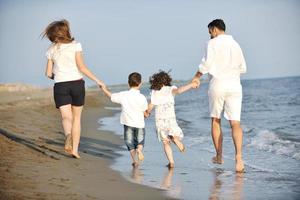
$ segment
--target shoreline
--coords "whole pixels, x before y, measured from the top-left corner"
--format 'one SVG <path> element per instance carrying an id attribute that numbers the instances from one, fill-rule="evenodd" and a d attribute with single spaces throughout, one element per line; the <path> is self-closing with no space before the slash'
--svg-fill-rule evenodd
<path id="1" fill-rule="evenodd" d="M 87 91 L 86 102 L 82 117 L 82 133 L 80 147 L 80 153 L 82 158 L 78 160 L 72 158 L 64 153 L 63 148 L 63 136 L 59 113 L 55 108 L 53 103 L 51 90 L 38 90 L 27 92 L 1 92 L 0 105 L 0 110 L 1 114 L 0 119 L 0 155 L 1 159 L 0 164 L 0 199 L 117 199 L 171 199 L 163 195 L 164 191 L 132 183 L 127 180 L 118 172 L 113 170 L 110 166 L 114 159 L 119 156 L 115 151 L 123 149 L 123 142 L 119 136 L 107 131 L 99 130 L 99 125 L 98 120 L 104 117 L 112 116 L 113 111 L 103 108 L 112 106 L 99 92 Z"/>

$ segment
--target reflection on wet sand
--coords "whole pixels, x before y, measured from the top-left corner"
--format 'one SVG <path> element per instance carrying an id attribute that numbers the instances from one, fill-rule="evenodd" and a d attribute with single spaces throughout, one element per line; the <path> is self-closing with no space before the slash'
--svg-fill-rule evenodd
<path id="1" fill-rule="evenodd" d="M 180 184 L 172 184 L 172 180 L 174 172 L 174 168 L 171 168 L 166 171 L 161 181 L 160 189 L 166 190 L 167 195 L 175 198 L 179 198 L 181 193 L 181 188 Z M 143 183 L 144 175 L 142 171 L 137 167 L 133 167 L 131 173 L 131 177 L 134 183 L 142 184 Z"/>
<path id="2" fill-rule="evenodd" d="M 181 194 L 181 184 L 179 183 L 176 184 L 172 183 L 172 180 L 174 172 L 174 168 L 171 168 L 167 170 L 164 176 L 161 184 L 161 188 L 165 190 L 166 190 L 168 196 L 174 197 L 175 198 L 179 198 Z"/>
<path id="3" fill-rule="evenodd" d="M 209 200 L 227 199 L 238 200 L 243 199 L 243 192 L 244 174 L 242 173 L 238 173 L 234 174 L 234 179 L 232 183 L 232 179 L 228 179 L 226 176 L 226 172 L 222 169 L 216 169 L 213 171 L 214 177 L 214 182 L 211 188 L 210 197 L 209 195 Z M 231 174 L 229 177 L 232 177 Z"/>
<path id="4" fill-rule="evenodd" d="M 141 170 L 137 167 L 133 167 L 131 173 L 131 177 L 134 182 L 138 184 L 142 184 L 144 176 L 144 175 Z"/>

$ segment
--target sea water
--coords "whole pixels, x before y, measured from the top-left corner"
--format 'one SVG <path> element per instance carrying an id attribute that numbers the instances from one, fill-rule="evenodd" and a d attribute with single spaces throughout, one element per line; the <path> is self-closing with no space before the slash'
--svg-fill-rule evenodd
<path id="1" fill-rule="evenodd" d="M 185 153 L 180 153 L 176 147 L 172 145 L 175 161 L 175 166 L 174 170 L 168 170 L 165 166 L 168 162 L 163 151 L 162 144 L 157 139 L 153 114 L 150 118 L 146 119 L 146 133 L 144 153 L 145 159 L 138 169 L 132 168 L 129 154 L 125 147 L 119 152 L 122 156 L 115 160 L 112 166 L 113 169 L 118 171 L 130 181 L 140 184 L 162 189 L 168 196 L 181 199 L 300 199 L 300 95 L 300 77 L 292 77 L 288 78 L 282 78 L 258 80 L 248 80 L 242 81 L 243 89 L 243 102 L 241 122 L 244 133 L 243 152 L 246 170 L 245 174 L 237 174 L 234 170 L 234 147 L 228 122 L 222 118 L 224 165 L 215 165 L 210 162 L 214 152 L 210 130 L 210 120 L 208 110 L 207 83 L 203 83 L 200 89 L 192 91 L 176 96 L 176 112 L 178 124 L 183 130 L 185 136 L 183 141 L 187 148 Z M 119 113 L 113 117 L 101 119 L 101 124 L 104 124 L 104 129 L 113 131 L 122 137 L 123 129 L 119 122 Z M 145 87 L 141 91 L 148 99 L 150 90 Z M 126 86 L 114 88 L 114 91 L 126 90 Z"/>

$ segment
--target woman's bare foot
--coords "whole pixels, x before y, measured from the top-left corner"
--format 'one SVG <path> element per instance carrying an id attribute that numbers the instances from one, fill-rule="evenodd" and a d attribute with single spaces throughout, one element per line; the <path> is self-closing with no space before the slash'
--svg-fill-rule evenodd
<path id="1" fill-rule="evenodd" d="M 174 168 L 174 163 L 170 163 L 165 166 L 168 167 L 170 169 Z"/>
<path id="2" fill-rule="evenodd" d="M 244 163 L 242 159 L 238 159 L 240 160 L 236 160 L 236 172 L 239 173 L 244 173 L 245 172 Z"/>
<path id="3" fill-rule="evenodd" d="M 137 150 L 137 154 L 138 158 L 139 161 L 143 161 L 144 160 L 144 156 L 141 150 Z"/>
<path id="4" fill-rule="evenodd" d="M 71 134 L 68 134 L 65 138 L 65 144 L 64 149 L 66 153 L 71 154 L 72 154 L 72 138 Z"/>
<path id="5" fill-rule="evenodd" d="M 78 159 L 80 159 L 81 158 L 78 153 L 72 153 L 72 157 Z"/>
<path id="6" fill-rule="evenodd" d="M 215 156 L 212 158 L 212 162 L 215 164 L 220 164 L 220 165 L 224 163 L 224 162 L 221 156 Z"/>

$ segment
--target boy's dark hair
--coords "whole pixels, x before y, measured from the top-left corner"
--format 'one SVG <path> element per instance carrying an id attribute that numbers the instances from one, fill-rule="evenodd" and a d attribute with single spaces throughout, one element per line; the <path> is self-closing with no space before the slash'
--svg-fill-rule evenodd
<path id="1" fill-rule="evenodd" d="M 159 72 L 152 75 L 149 80 L 151 87 L 150 85 L 150 89 L 155 90 L 159 90 L 164 86 L 171 86 L 171 83 L 172 79 L 170 75 L 166 72 L 162 70 L 159 71 Z"/>
<path id="2" fill-rule="evenodd" d="M 215 27 L 219 29 L 220 30 L 226 31 L 224 30 L 226 30 L 226 26 L 223 20 L 221 19 L 216 19 L 214 20 L 208 24 L 208 28 L 211 29 Z"/>
<path id="3" fill-rule="evenodd" d="M 142 80 L 141 74 L 137 73 L 138 72 L 135 72 L 131 73 L 128 77 L 128 83 L 130 87 L 135 87 L 139 86 L 140 82 L 141 84 L 141 78 Z"/>

